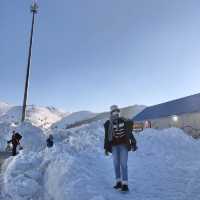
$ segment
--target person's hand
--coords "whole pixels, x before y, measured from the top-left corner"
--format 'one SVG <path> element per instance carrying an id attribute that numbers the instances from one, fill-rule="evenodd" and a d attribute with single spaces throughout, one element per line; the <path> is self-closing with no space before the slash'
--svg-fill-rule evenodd
<path id="1" fill-rule="evenodd" d="M 135 152 L 138 148 L 137 145 L 135 145 Z"/>
<path id="2" fill-rule="evenodd" d="M 134 151 L 134 152 L 138 149 L 137 145 L 132 145 L 132 151 Z"/>
<path id="3" fill-rule="evenodd" d="M 19 150 L 23 150 L 23 147 L 21 146 L 20 145 Z"/>
<path id="4" fill-rule="evenodd" d="M 108 156 L 109 156 L 109 153 L 106 149 L 105 151 L 105 155 Z"/>

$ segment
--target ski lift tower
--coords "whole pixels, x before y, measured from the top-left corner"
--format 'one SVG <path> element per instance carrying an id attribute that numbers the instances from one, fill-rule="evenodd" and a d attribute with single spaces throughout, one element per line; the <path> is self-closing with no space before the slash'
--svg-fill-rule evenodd
<path id="1" fill-rule="evenodd" d="M 36 2 L 35 0 L 31 6 L 32 20 L 31 32 L 30 37 L 29 50 L 28 55 L 28 59 L 26 75 L 25 86 L 24 95 L 22 111 L 22 116 L 21 120 L 23 123 L 26 117 L 27 98 L 28 94 L 29 81 L 30 69 L 31 63 L 32 47 L 33 36 L 34 28 L 35 18 L 35 14 L 36 14 L 38 10 L 38 6 Z"/>

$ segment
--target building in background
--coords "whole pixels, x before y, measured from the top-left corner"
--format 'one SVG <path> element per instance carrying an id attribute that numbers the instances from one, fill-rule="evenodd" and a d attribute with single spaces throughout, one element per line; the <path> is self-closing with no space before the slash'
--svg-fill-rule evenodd
<path id="1" fill-rule="evenodd" d="M 137 127 L 137 124 L 143 124 L 144 129 L 145 128 L 152 128 L 159 129 L 173 127 L 181 128 L 182 129 L 189 134 L 196 138 L 200 136 L 200 93 L 193 95 L 189 96 L 175 100 L 160 104 L 152 106 L 146 108 L 140 113 L 133 118 L 134 123 L 135 125 L 133 126 Z"/>

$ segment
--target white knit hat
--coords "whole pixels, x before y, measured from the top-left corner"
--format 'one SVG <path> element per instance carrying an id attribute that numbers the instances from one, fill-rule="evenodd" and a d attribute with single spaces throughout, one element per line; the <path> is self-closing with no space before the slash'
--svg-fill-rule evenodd
<path id="1" fill-rule="evenodd" d="M 117 105 L 113 105 L 110 107 L 110 111 L 111 113 L 115 111 L 121 112 L 120 111 L 120 110 Z"/>

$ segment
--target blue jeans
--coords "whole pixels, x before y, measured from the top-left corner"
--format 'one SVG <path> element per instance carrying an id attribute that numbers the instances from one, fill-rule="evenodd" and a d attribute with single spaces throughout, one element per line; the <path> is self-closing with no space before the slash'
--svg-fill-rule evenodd
<path id="1" fill-rule="evenodd" d="M 127 145 L 120 144 L 122 145 L 117 145 L 112 147 L 112 151 L 113 161 L 115 173 L 116 181 L 122 181 L 122 183 L 127 184 L 128 182 L 128 168 L 127 164 L 128 160 L 128 150 L 126 146 Z"/>

